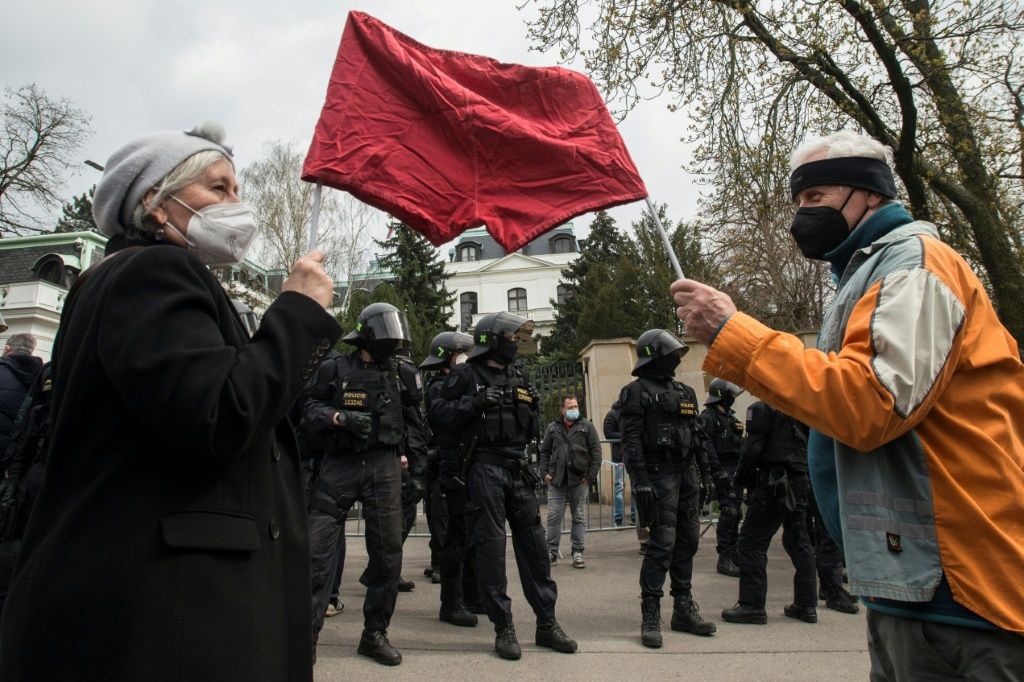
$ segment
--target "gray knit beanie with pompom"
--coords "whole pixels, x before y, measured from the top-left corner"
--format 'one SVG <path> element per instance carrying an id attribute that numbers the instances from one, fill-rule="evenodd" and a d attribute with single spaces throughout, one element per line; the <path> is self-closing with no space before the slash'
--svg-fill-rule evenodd
<path id="1" fill-rule="evenodd" d="M 97 185 L 93 200 L 93 217 L 101 232 L 108 236 L 122 235 L 131 230 L 133 212 L 148 191 L 156 186 L 176 167 L 194 154 L 209 150 L 223 153 L 230 160 L 232 156 L 231 148 L 223 145 L 224 131 L 219 124 L 205 123 L 188 131 L 160 131 L 147 134 L 133 140 L 112 155 L 106 164 L 103 176 Z"/>

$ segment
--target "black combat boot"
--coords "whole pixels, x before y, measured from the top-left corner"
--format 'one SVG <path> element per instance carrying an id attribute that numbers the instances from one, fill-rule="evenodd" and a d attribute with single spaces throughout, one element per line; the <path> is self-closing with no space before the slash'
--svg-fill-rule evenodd
<path id="1" fill-rule="evenodd" d="M 520 660 L 522 651 L 518 642 L 514 626 L 511 622 L 503 625 L 496 625 L 495 650 L 501 658 L 509 660 Z"/>
<path id="2" fill-rule="evenodd" d="M 440 584 L 442 581 L 441 571 L 439 566 L 433 566 L 431 572 L 430 576 L 432 584 Z"/>
<path id="3" fill-rule="evenodd" d="M 855 614 L 859 612 L 859 608 L 854 597 L 840 585 L 831 585 L 826 589 L 825 600 L 827 608 L 850 614 Z"/>
<path id="4" fill-rule="evenodd" d="M 642 612 L 641 637 L 643 645 L 650 648 L 661 648 L 663 643 L 661 631 L 660 602 L 660 598 L 653 596 L 643 596 L 641 608 Z"/>
<path id="5" fill-rule="evenodd" d="M 801 620 L 807 623 L 817 623 L 816 608 L 812 606 L 808 607 L 803 607 L 795 604 L 791 604 L 784 607 L 784 615 L 788 617 Z"/>
<path id="6" fill-rule="evenodd" d="M 392 666 L 399 665 L 402 661 L 402 657 L 399 651 L 390 644 L 385 630 L 368 630 L 364 629 L 356 653 L 370 657 L 379 663 Z"/>
<path id="7" fill-rule="evenodd" d="M 578 647 L 577 642 L 566 635 L 553 616 L 546 618 L 538 618 L 535 636 L 535 645 L 550 648 L 556 651 L 564 653 L 575 653 Z"/>
<path id="8" fill-rule="evenodd" d="M 448 604 L 442 603 L 440 608 L 439 615 L 440 620 L 457 626 L 468 627 L 472 627 L 478 625 L 478 620 L 477 616 L 467 610 L 462 602 Z"/>
<path id="9" fill-rule="evenodd" d="M 724 620 L 731 623 L 754 624 L 767 624 L 767 618 L 766 612 L 763 607 L 737 602 L 733 607 L 722 611 L 721 615 Z"/>
<path id="10" fill-rule="evenodd" d="M 739 577 L 741 573 L 739 568 L 731 557 L 726 553 L 724 552 L 719 554 L 716 570 L 720 574 L 732 577 Z"/>
<path id="11" fill-rule="evenodd" d="M 671 623 L 671 629 L 675 631 L 689 632 L 696 635 L 707 636 L 714 634 L 717 628 L 713 623 L 704 620 L 699 613 L 699 607 L 690 594 L 686 593 L 674 597 L 673 612 Z"/>
<path id="12" fill-rule="evenodd" d="M 415 583 L 410 580 L 406 580 L 401 577 L 399 577 L 397 585 L 398 592 L 412 592 L 415 588 Z"/>

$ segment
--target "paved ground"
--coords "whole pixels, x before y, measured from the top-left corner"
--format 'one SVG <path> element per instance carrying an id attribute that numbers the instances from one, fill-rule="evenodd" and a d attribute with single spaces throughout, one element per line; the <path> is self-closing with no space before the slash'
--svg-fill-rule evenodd
<path id="1" fill-rule="evenodd" d="M 640 563 L 632 530 L 591 533 L 587 536 L 586 569 L 575 569 L 565 560 L 552 569 L 559 587 L 558 618 L 564 629 L 580 643 L 580 652 L 570 656 L 538 648 L 533 643 L 534 617 L 522 595 L 509 545 L 509 589 L 524 657 L 516 663 L 499 659 L 493 651 L 493 629 L 484 616 L 477 628 L 458 628 L 437 620 L 439 588 L 421 575 L 428 558 L 426 538 L 410 537 L 406 547 L 404 576 L 418 583 L 413 593 L 401 594 L 388 636 L 404 655 L 403 665 L 389 669 L 354 653 L 362 625 L 361 608 L 364 590 L 355 580 L 365 563 L 366 553 L 361 538 L 349 538 L 348 566 L 341 590 L 346 612 L 327 620 L 320 639 L 315 677 L 318 681 L 361 679 L 474 680 L 506 679 L 513 674 L 520 679 L 645 679 L 712 678 L 719 682 L 730 680 L 844 681 L 868 678 L 864 614 L 844 615 L 818 606 L 819 621 L 815 626 L 783 617 L 783 606 L 791 601 L 792 568 L 777 535 L 769 554 L 768 626 L 724 624 L 719 613 L 736 602 L 737 580 L 716 574 L 713 530 L 705 537 L 695 562 L 694 593 L 704 616 L 718 625 L 718 634 L 707 638 L 673 632 L 664 624 L 665 646 L 659 650 L 644 649 L 639 640 L 639 594 L 637 580 Z M 671 607 L 668 599 L 663 601 L 663 619 L 669 620 Z M 568 550 L 568 537 L 563 535 L 563 554 Z"/>

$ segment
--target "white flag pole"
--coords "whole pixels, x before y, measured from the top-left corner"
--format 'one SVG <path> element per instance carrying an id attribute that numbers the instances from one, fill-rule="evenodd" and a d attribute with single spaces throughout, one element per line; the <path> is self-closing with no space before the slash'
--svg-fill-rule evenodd
<path id="1" fill-rule="evenodd" d="M 317 181 L 314 192 L 313 205 L 310 218 L 309 229 L 309 234 L 308 251 L 312 251 L 316 248 L 317 242 L 318 227 L 321 204 L 322 188 L 322 181 Z"/>
<path id="2" fill-rule="evenodd" d="M 685 279 L 679 262 L 675 254 L 668 236 L 649 197 L 645 198 L 650 213 L 653 219 L 655 225 L 662 239 L 672 266 L 678 279 Z"/>

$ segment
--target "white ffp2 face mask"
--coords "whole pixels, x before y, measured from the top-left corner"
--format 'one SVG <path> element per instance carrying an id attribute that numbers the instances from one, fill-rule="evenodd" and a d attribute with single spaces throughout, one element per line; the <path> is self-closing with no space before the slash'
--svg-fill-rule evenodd
<path id="1" fill-rule="evenodd" d="M 176 197 L 171 196 L 175 201 L 194 213 L 188 224 L 187 233 L 183 233 L 170 222 L 166 224 L 179 233 L 189 246 L 189 250 L 207 265 L 234 265 L 242 261 L 256 233 L 257 229 L 250 209 L 245 203 L 218 203 L 209 205 L 196 211 Z"/>

